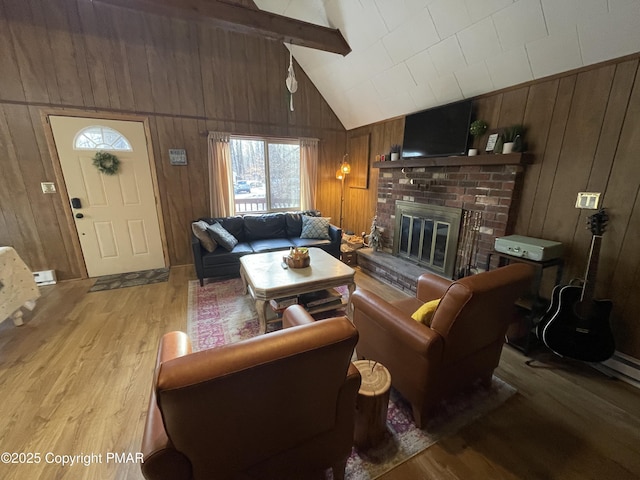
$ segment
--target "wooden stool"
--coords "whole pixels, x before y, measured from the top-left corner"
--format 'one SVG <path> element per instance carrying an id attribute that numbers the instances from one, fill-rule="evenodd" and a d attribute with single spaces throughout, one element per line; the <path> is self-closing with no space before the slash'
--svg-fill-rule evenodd
<path id="1" fill-rule="evenodd" d="M 368 360 L 361 360 L 353 362 L 360 372 L 362 380 L 357 399 L 356 407 L 354 443 L 357 448 L 366 449 L 375 446 L 383 440 L 386 432 L 387 411 L 389 400 L 391 381 L 391 376 L 387 368 L 377 362 Z"/>

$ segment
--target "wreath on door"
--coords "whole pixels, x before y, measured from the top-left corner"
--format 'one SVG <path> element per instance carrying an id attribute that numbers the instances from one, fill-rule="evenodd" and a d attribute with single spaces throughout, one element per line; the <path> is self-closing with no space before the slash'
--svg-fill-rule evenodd
<path id="1" fill-rule="evenodd" d="M 120 162 L 118 158 L 114 155 L 110 153 L 102 151 L 98 151 L 93 158 L 93 165 L 96 166 L 99 171 L 107 175 L 113 175 L 117 173 L 119 169 Z"/>

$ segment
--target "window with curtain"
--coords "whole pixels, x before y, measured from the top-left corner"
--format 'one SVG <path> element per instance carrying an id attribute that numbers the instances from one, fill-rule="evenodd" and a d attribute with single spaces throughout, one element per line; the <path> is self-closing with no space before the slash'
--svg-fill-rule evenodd
<path id="1" fill-rule="evenodd" d="M 301 209 L 301 162 L 300 141 L 296 139 L 279 139 L 252 137 L 231 136 L 229 144 L 233 190 L 233 197 L 234 213 L 282 211 Z"/>

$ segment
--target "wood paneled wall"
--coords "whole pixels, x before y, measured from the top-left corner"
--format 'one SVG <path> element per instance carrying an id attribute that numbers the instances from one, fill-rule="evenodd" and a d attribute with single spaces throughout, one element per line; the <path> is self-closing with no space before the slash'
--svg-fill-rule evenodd
<path id="1" fill-rule="evenodd" d="M 346 179 L 344 214 L 344 228 L 359 234 L 364 231 L 369 234 L 373 218 L 376 212 L 377 204 L 377 196 L 379 177 L 382 173 L 377 169 L 370 168 L 368 189 L 356 188 L 348 175 Z M 362 154 L 363 150 L 359 148 L 352 148 L 361 146 L 363 137 L 369 139 L 369 166 L 374 160 L 377 155 L 388 154 L 391 144 L 402 144 L 404 128 L 404 117 L 401 117 L 355 129 L 348 132 L 348 144 L 351 157 Z M 337 161 L 334 170 L 338 167 Z M 338 190 L 337 196 L 341 195 Z"/>
<path id="2" fill-rule="evenodd" d="M 586 229 L 586 217 L 593 212 L 574 208 L 578 191 L 594 191 L 603 193 L 602 201 L 610 216 L 609 226 L 603 240 L 596 294 L 602 298 L 611 298 L 614 303 L 612 322 L 619 351 L 640 359 L 640 296 L 636 291 L 640 283 L 640 78 L 638 72 L 639 56 L 635 55 L 479 97 L 475 101 L 477 117 L 486 120 L 493 129 L 521 123 L 528 128 L 525 137 L 527 150 L 535 154 L 535 164 L 525 167 L 524 184 L 512 223 L 510 233 L 561 241 L 565 246 L 565 281 L 583 276 L 592 234 Z M 403 119 L 396 119 L 347 132 L 349 138 L 370 131 L 372 145 L 370 162 L 375 154 L 386 152 L 392 143 L 402 143 Z M 375 179 L 384 172 L 371 169 L 371 185 L 366 198 L 357 198 L 348 211 L 347 224 L 366 225 L 374 214 L 377 191 Z M 482 148 L 486 143 L 486 136 L 477 140 L 477 147 Z"/>
<path id="3" fill-rule="evenodd" d="M 0 245 L 13 245 L 33 270 L 55 269 L 60 279 L 78 278 L 82 273 L 74 253 L 73 231 L 64 216 L 67 199 L 41 193 L 40 182 L 55 180 L 52 160 L 45 138 L 40 110 L 63 109 L 137 115 L 149 120 L 171 266 L 192 263 L 188 226 L 193 219 L 209 215 L 206 131 L 220 130 L 232 133 L 320 138 L 320 184 L 334 183 L 331 169 L 346 151 L 345 129 L 300 67 L 296 72 L 300 90 L 295 94 L 295 112 L 289 112 L 285 80 L 288 64 L 288 51 L 281 43 L 213 28 L 83 0 L 0 0 L 0 192 Z M 183 148 L 187 150 L 188 166 L 169 166 L 168 149 Z M 330 196 L 316 205 L 325 213 L 337 219 L 340 203 Z"/>
<path id="4" fill-rule="evenodd" d="M 85 0 L 0 0 L 0 220 L 0 244 L 14 246 L 33 270 L 55 269 L 61 279 L 77 278 L 81 273 L 73 251 L 73 233 L 64 216 L 67 199 L 41 193 L 40 182 L 56 179 L 40 116 L 41 109 L 64 108 L 101 112 L 136 114 L 149 119 L 171 265 L 191 263 L 188 232 L 190 220 L 207 214 L 206 130 L 221 130 L 240 133 L 321 138 L 317 208 L 335 220 L 339 218 L 340 184 L 334 173 L 349 147 L 347 137 L 369 136 L 369 160 L 402 140 L 403 117 L 345 132 L 343 127 L 301 69 L 296 70 L 300 87 L 295 99 L 296 111 L 290 113 L 284 81 L 289 59 L 282 44 L 178 20 L 144 14 Z M 601 191 L 611 218 L 603 245 L 597 294 L 614 299 L 613 322 L 620 351 L 640 359 L 640 298 L 633 288 L 640 284 L 640 161 L 640 85 L 637 56 L 633 56 L 476 98 L 477 114 L 495 128 L 524 122 L 528 148 L 537 158 L 527 170 L 513 233 L 559 240 L 566 245 L 566 279 L 583 274 L 590 237 L 584 228 L 585 212 L 573 208 L 577 191 Z M 347 176 L 343 226 L 356 232 L 368 231 L 376 208 L 379 170 L 371 169 L 368 189 L 351 188 Z M 188 166 L 169 166 L 168 148 L 186 148 L 189 162 Z"/>

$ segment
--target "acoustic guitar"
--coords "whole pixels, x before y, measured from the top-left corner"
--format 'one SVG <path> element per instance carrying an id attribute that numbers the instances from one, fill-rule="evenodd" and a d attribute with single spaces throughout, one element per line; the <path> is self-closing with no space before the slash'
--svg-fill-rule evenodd
<path id="1" fill-rule="evenodd" d="M 537 335 L 548 348 L 558 355 L 586 362 L 601 362 L 611 357 L 615 350 L 614 338 L 609 323 L 609 317 L 612 307 L 611 300 L 594 300 L 594 294 L 600 248 L 608 217 L 605 211 L 601 210 L 588 218 L 588 226 L 592 234 L 591 247 L 586 272 L 581 286 L 571 285 L 558 285 L 553 289 L 551 304 L 537 326 Z"/>

